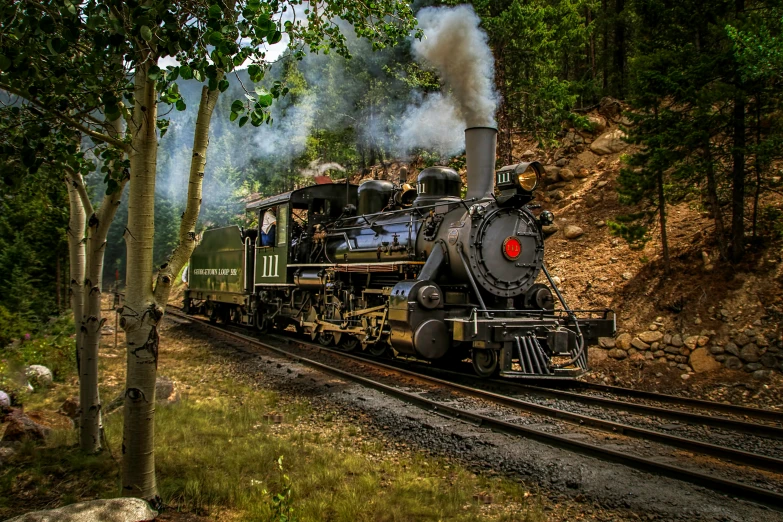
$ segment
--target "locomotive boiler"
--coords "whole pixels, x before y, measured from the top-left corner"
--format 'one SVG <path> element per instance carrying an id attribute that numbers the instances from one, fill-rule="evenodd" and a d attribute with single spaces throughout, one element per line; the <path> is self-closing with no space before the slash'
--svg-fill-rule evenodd
<path id="1" fill-rule="evenodd" d="M 544 170 L 538 162 L 515 164 L 495 171 L 496 128 L 466 129 L 467 193 L 463 196 L 461 177 L 448 167 L 429 167 L 419 173 L 416 187 L 384 180 L 370 180 L 360 185 L 336 184 L 315 185 L 248 204 L 249 211 L 258 213 L 260 223 L 269 210 L 277 217 L 273 241 L 263 245 L 260 229 L 242 230 L 235 226 L 205 231 L 188 264 L 190 286 L 185 295 L 186 310 L 206 312 L 212 320 L 250 325 L 262 331 L 272 328 L 291 328 L 325 345 L 336 344 L 345 350 L 363 349 L 376 356 L 386 354 L 405 355 L 442 364 L 470 359 L 476 374 L 486 377 L 496 374 L 509 377 L 574 376 L 588 369 L 587 345 L 599 337 L 614 335 L 615 326 L 612 311 L 578 311 L 569 309 L 545 268 L 542 226 L 553 222 L 551 211 L 535 214 L 534 195 Z"/>

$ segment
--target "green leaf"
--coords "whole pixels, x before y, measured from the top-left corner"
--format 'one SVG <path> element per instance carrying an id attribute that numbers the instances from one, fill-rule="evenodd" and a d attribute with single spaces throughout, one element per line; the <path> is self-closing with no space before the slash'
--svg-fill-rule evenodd
<path id="1" fill-rule="evenodd" d="M 264 76 L 263 69 L 259 65 L 255 64 L 251 64 L 248 68 L 248 73 L 251 80 L 256 83 L 262 80 Z"/>
<path id="2" fill-rule="evenodd" d="M 209 91 L 210 90 L 216 90 L 218 86 L 218 82 L 216 78 L 210 78 L 208 84 Z"/>
<path id="3" fill-rule="evenodd" d="M 258 104 L 263 107 L 265 108 L 271 106 L 273 102 L 273 95 L 270 93 L 265 93 L 267 94 L 259 95 L 258 100 Z"/>
<path id="4" fill-rule="evenodd" d="M 248 116 L 243 116 L 239 121 L 239 126 L 240 128 L 244 126 L 247 122 L 249 118 Z"/>
<path id="5" fill-rule="evenodd" d="M 216 46 L 223 42 L 224 37 L 223 36 L 220 31 L 213 31 L 209 36 L 208 40 L 211 45 Z"/>
<path id="6" fill-rule="evenodd" d="M 156 65 L 152 65 L 149 69 L 147 75 L 148 75 L 148 79 L 152 81 L 155 81 L 159 79 L 161 75 L 161 69 Z"/>
<path id="7" fill-rule="evenodd" d="M 176 67 L 167 72 L 166 75 L 166 80 L 172 82 L 176 80 L 178 78 L 179 74 L 179 69 Z"/>
<path id="8" fill-rule="evenodd" d="M 0 70 L 6 71 L 10 68 L 12 63 L 10 59 L 4 55 L 0 53 Z"/>
<path id="9" fill-rule="evenodd" d="M 210 18 L 217 19 L 221 18 L 222 12 L 222 11 L 219 5 L 213 5 L 209 7 L 208 17 Z"/>
<path id="10" fill-rule="evenodd" d="M 188 80 L 193 78 L 193 71 L 189 66 L 185 65 L 181 65 L 179 69 L 181 75 L 183 79 Z"/>
<path id="11" fill-rule="evenodd" d="M 152 33 L 149 27 L 145 25 L 141 27 L 140 32 L 142 39 L 149 42 L 152 38 Z"/>
<path id="12" fill-rule="evenodd" d="M 225 79 L 221 79 L 218 85 L 218 88 L 220 92 L 224 92 L 228 89 L 229 85 L 229 81 Z"/>
<path id="13" fill-rule="evenodd" d="M 234 121 L 238 118 L 239 114 L 235 112 L 231 112 L 230 117 L 230 121 Z"/>
<path id="14" fill-rule="evenodd" d="M 244 105 L 242 101 L 240 100 L 236 100 L 232 103 L 231 107 L 231 111 L 233 112 L 240 113 L 244 111 Z"/>
<path id="15" fill-rule="evenodd" d="M 186 104 L 183 99 L 178 99 L 175 105 L 175 106 L 178 111 L 182 111 L 186 110 Z"/>
<path id="16" fill-rule="evenodd" d="M 198 69 L 193 69 L 193 78 L 202 83 L 204 79 L 204 75 L 202 71 Z"/>
<path id="17" fill-rule="evenodd" d="M 273 34 L 268 40 L 270 44 L 274 44 L 279 43 L 282 37 L 282 33 L 278 30 L 276 30 Z"/>

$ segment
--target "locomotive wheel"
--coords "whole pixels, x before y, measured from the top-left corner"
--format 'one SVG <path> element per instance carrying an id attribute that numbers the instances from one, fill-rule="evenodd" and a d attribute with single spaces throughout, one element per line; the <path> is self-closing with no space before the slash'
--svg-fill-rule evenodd
<path id="1" fill-rule="evenodd" d="M 265 333 L 269 331 L 269 322 L 263 314 L 258 310 L 256 310 L 255 315 L 255 326 L 257 330 L 261 333 Z"/>
<path id="2" fill-rule="evenodd" d="M 486 378 L 492 377 L 498 369 L 498 352 L 495 350 L 488 350 L 484 349 L 478 350 L 473 349 L 471 357 L 473 368 L 475 372 L 479 377 Z"/>
<path id="3" fill-rule="evenodd" d="M 358 347 L 360 343 L 358 338 L 352 335 L 344 335 L 339 345 L 342 351 L 349 352 L 353 352 Z"/>
<path id="4" fill-rule="evenodd" d="M 367 346 L 366 351 L 371 355 L 375 357 L 381 357 L 386 354 L 388 349 L 388 345 L 384 343 L 374 343 Z"/>
<path id="5" fill-rule="evenodd" d="M 330 346 L 334 344 L 334 335 L 330 332 L 322 332 L 318 333 L 316 339 L 318 343 L 325 347 Z"/>
<path id="6" fill-rule="evenodd" d="M 209 312 L 209 322 L 213 325 L 217 323 L 219 316 L 219 307 L 213 305 L 208 308 Z"/>

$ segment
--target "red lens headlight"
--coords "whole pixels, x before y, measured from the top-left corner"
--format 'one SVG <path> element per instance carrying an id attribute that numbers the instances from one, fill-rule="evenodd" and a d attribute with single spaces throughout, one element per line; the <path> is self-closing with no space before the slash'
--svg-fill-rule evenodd
<path id="1" fill-rule="evenodd" d="M 514 237 L 508 237 L 503 243 L 503 253 L 506 258 L 510 260 L 516 260 L 520 256 L 522 249 L 520 241 Z"/>

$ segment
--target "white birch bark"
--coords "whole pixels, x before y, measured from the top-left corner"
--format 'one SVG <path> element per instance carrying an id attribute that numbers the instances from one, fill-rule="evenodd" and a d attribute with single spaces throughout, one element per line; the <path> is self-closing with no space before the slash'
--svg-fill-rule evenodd
<path id="1" fill-rule="evenodd" d="M 77 177 L 81 182 L 81 174 L 69 172 L 65 179 L 69 198 L 69 222 L 67 235 L 69 251 L 69 293 L 71 309 L 74 316 L 76 349 L 77 369 L 81 373 L 81 353 L 83 342 L 83 336 L 81 327 L 84 314 L 83 301 L 85 270 L 85 234 L 86 213 L 84 203 L 79 193 Z"/>

